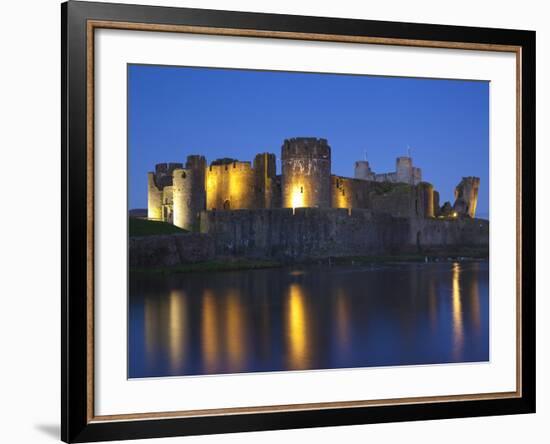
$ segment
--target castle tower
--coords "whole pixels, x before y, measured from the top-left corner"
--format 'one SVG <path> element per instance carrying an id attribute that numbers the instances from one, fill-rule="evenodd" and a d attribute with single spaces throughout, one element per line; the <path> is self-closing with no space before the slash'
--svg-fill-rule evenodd
<path id="1" fill-rule="evenodd" d="M 248 209 L 254 208 L 255 194 L 254 190 L 255 184 L 255 174 L 250 161 L 240 161 L 230 158 L 221 158 L 213 161 L 207 169 L 206 174 L 206 208 L 209 210 L 225 210 Z"/>
<path id="2" fill-rule="evenodd" d="M 175 169 L 184 167 L 181 163 L 162 163 L 155 165 L 155 172 L 148 172 L 148 218 L 155 220 L 164 220 L 164 217 L 167 212 L 165 207 L 172 204 L 171 202 L 167 202 L 163 192 L 165 188 L 172 186 L 172 173 Z"/>
<path id="3" fill-rule="evenodd" d="M 401 182 L 405 183 L 412 184 L 413 173 L 412 160 L 410 157 L 403 156 L 396 159 L 396 166 L 397 182 Z"/>
<path id="4" fill-rule="evenodd" d="M 186 169 L 181 168 L 173 170 L 173 224 L 179 227 L 193 232 L 197 227 L 198 218 L 201 211 L 205 209 L 206 203 L 205 177 L 206 173 L 206 161 L 204 156 L 195 155 L 187 156 Z"/>
<path id="5" fill-rule="evenodd" d="M 420 182 L 415 188 L 416 192 L 415 199 L 415 216 L 420 217 L 427 218 L 431 218 L 435 217 L 435 211 L 434 206 L 436 198 L 435 198 L 433 185 L 426 182 Z M 437 201 L 440 199 L 437 197 Z"/>
<path id="6" fill-rule="evenodd" d="M 253 166 L 255 177 L 255 183 L 254 187 L 255 191 L 255 208 L 274 208 L 274 194 L 276 191 L 276 164 L 275 155 L 271 153 L 262 153 L 256 155 L 254 159 Z"/>
<path id="7" fill-rule="evenodd" d="M 294 138 L 285 140 L 282 149 L 282 206 L 286 208 L 307 207 L 316 207 L 325 208 L 330 207 L 331 202 L 330 187 L 331 161 L 331 150 L 326 139 L 308 138 Z"/>
<path id="8" fill-rule="evenodd" d="M 355 164 L 354 176 L 356 179 L 369 180 L 375 180 L 375 173 L 371 170 L 369 162 L 365 160 L 361 161 L 356 161 Z"/>
<path id="9" fill-rule="evenodd" d="M 157 220 L 162 220 L 162 190 L 158 188 L 155 182 L 155 172 L 147 172 L 148 182 L 148 208 L 147 215 L 148 219 Z"/>
<path id="10" fill-rule="evenodd" d="M 471 218 L 475 218 L 480 180 L 480 177 L 463 177 L 461 181 L 455 189 L 455 201 L 453 209 L 459 216 L 466 216 Z"/>

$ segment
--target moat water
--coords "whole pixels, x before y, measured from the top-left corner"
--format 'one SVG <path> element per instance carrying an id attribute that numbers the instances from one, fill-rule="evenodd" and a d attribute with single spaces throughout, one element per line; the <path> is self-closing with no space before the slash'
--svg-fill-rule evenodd
<path id="1" fill-rule="evenodd" d="M 443 263 L 409 263 L 374 265 L 297 267 L 225 272 L 191 273 L 167 276 L 131 275 L 129 301 L 129 378 L 249 372 L 258 372 L 484 361 L 489 360 L 489 267 L 487 262 L 447 262 Z"/>

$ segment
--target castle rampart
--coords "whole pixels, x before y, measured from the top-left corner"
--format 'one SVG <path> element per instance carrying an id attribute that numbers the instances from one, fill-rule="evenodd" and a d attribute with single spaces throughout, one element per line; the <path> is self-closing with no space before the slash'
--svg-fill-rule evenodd
<path id="1" fill-rule="evenodd" d="M 208 211 L 200 213 L 201 233 L 210 235 L 214 239 L 216 256 L 229 256 L 266 257 L 282 259 L 293 259 L 335 256 L 352 256 L 416 252 L 425 249 L 450 248 L 457 246 L 487 247 L 489 240 L 488 222 L 477 219 L 448 220 L 415 218 L 399 218 L 362 209 L 308 208 L 294 209 L 242 210 L 228 212 Z"/>

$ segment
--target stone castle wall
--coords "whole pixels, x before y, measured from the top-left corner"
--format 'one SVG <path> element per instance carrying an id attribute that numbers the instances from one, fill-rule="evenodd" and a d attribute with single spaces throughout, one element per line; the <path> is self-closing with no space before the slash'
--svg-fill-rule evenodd
<path id="1" fill-rule="evenodd" d="M 364 180 L 347 178 L 345 177 L 332 175 L 331 178 L 331 208 L 348 208 L 367 209 L 371 207 L 370 200 L 370 194 L 372 191 L 372 183 Z"/>
<path id="2" fill-rule="evenodd" d="M 406 251 L 416 251 L 426 248 L 448 247 L 469 245 L 476 246 L 488 246 L 488 222 L 475 219 L 464 219 L 452 221 L 434 219 L 410 218 L 398 218 L 383 214 L 375 214 L 368 210 L 297 208 L 296 209 L 244 210 L 227 212 L 209 211 L 202 212 L 200 216 L 200 227 L 201 233 L 210 235 L 214 240 L 215 255 L 225 255 L 287 259 L 311 258 L 333 256 L 361 256 L 396 253 Z"/>
<path id="3" fill-rule="evenodd" d="M 410 220 L 410 235 L 409 244 L 415 244 L 421 248 L 438 248 L 470 246 L 483 247 L 489 247 L 489 221 L 481 219 L 457 219 L 453 220 L 445 219 L 424 219 L 418 218 Z"/>
<path id="4" fill-rule="evenodd" d="M 395 217 L 406 217 L 410 218 L 419 217 L 431 218 L 435 216 L 435 204 L 436 196 L 432 185 L 426 182 L 422 182 L 415 186 L 404 184 L 397 184 L 393 186 L 389 186 L 386 184 L 379 184 L 373 187 L 373 191 L 370 195 L 369 208 L 375 212 L 389 214 Z"/>
<path id="5" fill-rule="evenodd" d="M 160 235 L 153 236 L 133 237 L 129 237 L 129 265 L 133 268 L 144 268 L 167 267 L 175 266 L 183 264 L 210 260 L 214 258 L 215 252 L 214 240 L 211 236 L 198 233 L 184 233 L 182 234 Z"/>

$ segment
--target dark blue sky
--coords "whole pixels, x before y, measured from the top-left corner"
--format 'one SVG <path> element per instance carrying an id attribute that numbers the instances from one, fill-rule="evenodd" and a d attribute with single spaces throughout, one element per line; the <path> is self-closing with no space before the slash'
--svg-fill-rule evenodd
<path id="1" fill-rule="evenodd" d="M 129 91 L 129 208 L 147 208 L 147 173 L 159 162 L 184 162 L 188 154 L 204 154 L 208 162 L 221 157 L 232 157 L 251 161 L 256 153 L 267 151 L 277 155 L 277 169 L 280 174 L 280 148 L 284 138 L 306 136 L 327 138 L 332 150 L 332 173 L 353 177 L 354 163 L 367 155 L 374 172 L 395 171 L 395 157 L 407 154 L 410 145 L 414 164 L 422 168 L 423 179 L 434 184 L 441 196 L 441 202 L 454 200 L 453 191 L 463 175 L 481 177 L 478 216 L 489 217 L 489 82 L 280 72 L 134 65 L 128 65 Z"/>

